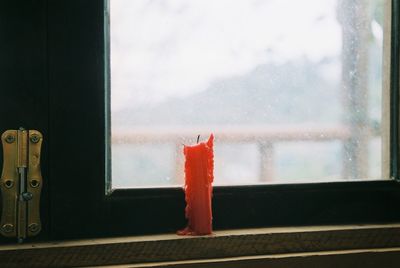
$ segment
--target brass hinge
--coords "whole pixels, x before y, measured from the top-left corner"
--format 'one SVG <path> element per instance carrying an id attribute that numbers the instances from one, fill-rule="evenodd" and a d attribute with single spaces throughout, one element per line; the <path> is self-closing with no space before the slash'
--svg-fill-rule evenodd
<path id="1" fill-rule="evenodd" d="M 10 237 L 16 237 L 20 243 L 26 238 L 37 235 L 41 231 L 40 210 L 40 197 L 42 185 L 42 177 L 40 167 L 40 160 L 41 146 L 43 139 L 42 134 L 36 130 L 26 130 L 22 128 L 18 130 L 8 130 L 3 133 L 1 137 L 3 148 L 3 168 L 0 181 L 0 185 L 2 196 L 2 212 L 0 226 L 0 232 L 3 236 Z"/>

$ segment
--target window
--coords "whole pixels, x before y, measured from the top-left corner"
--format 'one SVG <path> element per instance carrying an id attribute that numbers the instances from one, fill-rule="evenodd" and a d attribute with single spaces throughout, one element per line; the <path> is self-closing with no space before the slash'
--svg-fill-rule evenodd
<path id="1" fill-rule="evenodd" d="M 383 86 L 382 61 L 391 56 L 382 48 L 389 35 L 385 21 L 390 19 L 387 2 L 377 0 L 348 2 L 339 0 L 271 1 L 211 1 L 148 1 L 110 0 L 110 29 L 112 168 L 112 189 L 122 188 L 179 186 L 183 184 L 182 144 L 192 144 L 199 133 L 204 137 L 211 132 L 216 134 L 215 159 L 215 185 L 243 185 L 340 181 L 376 179 L 389 179 L 387 171 L 388 162 L 382 162 L 382 157 L 387 154 L 384 144 L 388 142 L 388 129 L 383 128 L 390 115 L 382 113 L 383 94 L 390 94 Z"/>
<path id="2" fill-rule="evenodd" d="M 0 98 L 6 100 L 0 107 L 0 127 L 2 131 L 23 126 L 29 129 L 39 129 L 44 135 L 42 169 L 44 181 L 42 204 L 43 231 L 38 239 L 62 239 L 174 232 L 185 225 L 184 210 L 185 205 L 182 187 L 126 188 L 127 184 L 117 184 L 114 191 L 107 192 L 110 174 L 107 144 L 111 144 L 110 121 L 106 118 L 111 114 L 107 103 L 110 78 L 107 62 L 109 44 L 107 15 L 108 9 L 106 1 L 93 0 L 83 1 L 43 1 L 23 5 L 10 1 L 0 9 L 2 21 L 0 28 L 4 42 L 0 42 L 0 51 L 4 51 L 4 60 L 0 61 L 0 76 L 4 90 L 0 90 Z M 383 61 L 383 84 L 388 84 L 375 93 L 391 99 L 382 102 L 388 104 L 379 107 L 380 100 L 368 111 L 369 119 L 380 118 L 377 135 L 383 140 L 371 140 L 370 147 L 383 148 L 382 164 L 368 171 L 369 177 L 380 180 L 336 181 L 309 183 L 299 182 L 287 184 L 275 183 L 252 185 L 242 185 L 243 181 L 260 172 L 260 151 L 269 151 L 269 144 L 244 143 L 240 144 L 221 144 L 219 150 L 230 156 L 246 149 L 243 159 L 231 158 L 224 162 L 236 167 L 236 160 L 247 164 L 244 172 L 236 172 L 237 177 L 229 181 L 229 185 L 214 187 L 213 203 L 214 227 L 218 229 L 255 227 L 388 222 L 400 221 L 400 215 L 397 205 L 400 201 L 400 189 L 398 183 L 398 156 L 399 20 L 399 1 L 393 1 L 387 15 L 383 15 L 390 27 L 377 23 L 390 33 L 390 42 L 383 42 L 385 54 L 390 52 L 390 61 Z M 285 169 L 284 173 L 280 173 L 293 151 L 306 146 L 324 157 L 317 159 L 329 163 L 332 156 L 343 150 L 343 142 L 335 141 L 320 141 L 308 140 L 292 143 L 274 144 L 276 178 L 293 178 L 294 169 Z M 175 149 L 166 144 L 157 144 L 158 148 L 173 155 Z M 166 172 L 174 173 L 172 160 L 164 163 Z M 370 163 L 378 163 L 372 157 L 381 158 L 378 153 L 369 155 Z M 295 11 L 296 0 L 287 7 L 288 12 Z M 388 165 L 387 174 L 380 173 L 379 169 Z M 149 151 L 140 145 L 135 152 Z M 227 171 L 218 171 L 227 178 L 231 178 Z M 295 165 L 307 167 L 307 163 L 301 162 Z M 309 153 L 301 151 L 305 159 Z M 387 0 L 383 6 L 391 5 Z M 383 90 L 391 88 L 389 94 Z M 138 4 L 142 1 L 131 1 Z"/>

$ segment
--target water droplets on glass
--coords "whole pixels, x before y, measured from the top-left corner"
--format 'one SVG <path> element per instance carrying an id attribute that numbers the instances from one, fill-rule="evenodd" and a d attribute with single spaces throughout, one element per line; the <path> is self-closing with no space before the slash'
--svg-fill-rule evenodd
<path id="1" fill-rule="evenodd" d="M 293 0 L 165 0 L 161 1 L 129 0 L 110 0 L 111 91 L 112 173 L 112 188 L 181 186 L 183 181 L 183 166 L 182 144 L 195 143 L 198 134 L 205 138 L 212 131 L 215 135 L 215 185 L 225 185 L 349 180 L 354 179 L 381 179 L 382 121 L 382 75 L 384 8 L 383 1 Z"/>

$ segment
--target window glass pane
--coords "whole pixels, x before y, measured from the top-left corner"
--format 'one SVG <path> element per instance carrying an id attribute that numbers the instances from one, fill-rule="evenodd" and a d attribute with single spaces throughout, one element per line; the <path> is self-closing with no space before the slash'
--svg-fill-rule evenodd
<path id="1" fill-rule="evenodd" d="M 276 143 L 276 154 L 275 175 L 276 179 L 286 182 L 300 183 L 306 181 L 324 181 L 339 180 L 344 177 L 346 177 L 346 174 L 342 174 L 344 161 L 337 161 L 343 158 L 343 153 L 341 143 L 337 141 L 318 142 L 309 141 L 305 142 L 292 142 Z"/>
<path id="2" fill-rule="evenodd" d="M 382 179 L 382 142 L 382 72 L 385 8 L 383 0 L 358 0 L 352 1 L 322 0 L 110 0 L 111 125 L 112 175 L 112 188 L 179 186 L 183 183 L 183 144 L 194 143 L 199 133 L 204 140 L 212 131 L 215 135 L 215 185 L 223 185 L 375 179 Z"/>
<path id="3" fill-rule="evenodd" d="M 130 188 L 134 182 L 134 186 L 167 186 L 175 182 L 173 181 L 174 169 L 174 147 L 167 143 L 163 144 L 145 143 L 141 143 L 129 143 L 113 144 L 112 151 L 113 169 L 113 177 L 118 179 L 113 180 L 113 187 L 118 188 Z"/>
<path id="4" fill-rule="evenodd" d="M 215 147 L 214 154 L 220 156 L 215 158 L 215 167 L 214 176 L 219 179 L 219 184 L 223 185 L 242 184 L 252 184 L 259 183 L 259 172 L 260 160 L 257 143 L 237 143 L 227 142 Z"/>

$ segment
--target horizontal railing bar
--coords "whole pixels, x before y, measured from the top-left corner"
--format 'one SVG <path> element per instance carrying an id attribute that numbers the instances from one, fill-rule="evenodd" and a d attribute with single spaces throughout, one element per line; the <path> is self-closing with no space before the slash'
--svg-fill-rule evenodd
<path id="1" fill-rule="evenodd" d="M 230 142 L 253 142 L 261 140 L 267 140 L 271 142 L 284 141 L 316 141 L 339 140 L 345 140 L 351 138 L 351 131 L 349 127 L 344 125 L 321 126 L 315 125 L 292 125 L 290 126 L 242 126 L 234 127 L 230 126 L 224 127 L 219 126 L 217 127 L 166 127 L 118 128 L 112 129 L 112 143 L 135 143 L 158 142 L 177 142 L 191 140 L 196 140 L 198 134 L 205 138 L 213 131 L 217 141 Z M 375 136 L 375 131 L 368 129 L 367 136 Z"/>

